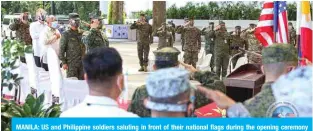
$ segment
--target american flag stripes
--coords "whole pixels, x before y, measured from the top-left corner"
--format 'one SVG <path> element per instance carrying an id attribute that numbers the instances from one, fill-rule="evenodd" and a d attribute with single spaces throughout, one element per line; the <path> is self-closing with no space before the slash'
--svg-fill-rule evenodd
<path id="1" fill-rule="evenodd" d="M 255 30 L 255 35 L 256 37 L 264 47 L 271 45 L 274 43 L 274 34 L 273 29 L 274 11 L 274 2 L 264 2 L 263 4 L 263 8 L 261 14 L 259 18 L 259 21 L 257 26 Z"/>
<path id="2" fill-rule="evenodd" d="M 287 9 L 287 5 L 285 1 L 276 1 L 274 2 L 264 2 L 263 7 L 255 33 L 256 38 L 260 41 L 263 46 L 266 47 L 273 44 L 274 43 L 288 43 L 288 28 Z"/>
<path id="3" fill-rule="evenodd" d="M 287 10 L 287 6 L 286 1 L 275 1 L 274 4 L 274 29 L 276 36 L 276 40 L 274 40 L 278 43 L 288 43 L 288 25 Z"/>

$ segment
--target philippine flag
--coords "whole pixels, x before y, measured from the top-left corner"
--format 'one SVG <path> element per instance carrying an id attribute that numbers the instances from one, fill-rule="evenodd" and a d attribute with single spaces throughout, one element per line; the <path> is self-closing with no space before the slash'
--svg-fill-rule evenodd
<path id="1" fill-rule="evenodd" d="M 312 25 L 310 10 L 310 2 L 308 1 L 301 1 L 301 16 L 300 33 L 300 42 L 301 58 L 303 58 L 309 60 L 311 63 L 312 61 Z"/>

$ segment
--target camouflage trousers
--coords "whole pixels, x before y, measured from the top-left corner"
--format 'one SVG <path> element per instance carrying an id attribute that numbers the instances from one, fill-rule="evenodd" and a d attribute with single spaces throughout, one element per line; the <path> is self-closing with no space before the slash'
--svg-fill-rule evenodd
<path id="1" fill-rule="evenodd" d="M 150 44 L 148 43 L 137 43 L 137 49 L 139 61 L 140 66 L 148 66 L 148 60 L 150 48 Z"/>
<path id="2" fill-rule="evenodd" d="M 196 64 L 198 60 L 198 51 L 185 51 L 184 56 L 184 63 L 191 65 L 196 68 Z"/>
<path id="3" fill-rule="evenodd" d="M 215 55 L 215 59 L 216 73 L 219 78 L 220 78 L 221 74 L 223 78 L 224 77 L 227 75 L 227 71 L 229 63 L 229 55 L 225 54 L 218 54 L 220 55 Z"/>
<path id="4" fill-rule="evenodd" d="M 215 57 L 214 48 L 214 44 L 208 43 L 210 42 L 205 42 L 205 54 L 207 55 L 208 54 L 212 54 L 211 60 L 210 63 L 210 67 L 213 68 L 214 68 L 215 64 L 214 58 L 215 60 L 214 55 Z"/>
<path id="5" fill-rule="evenodd" d="M 83 66 L 81 62 L 78 62 L 74 63 L 68 64 L 68 68 L 67 75 L 68 79 L 70 77 L 76 77 L 80 80 L 84 80 L 84 79 L 83 75 L 84 76 Z"/>

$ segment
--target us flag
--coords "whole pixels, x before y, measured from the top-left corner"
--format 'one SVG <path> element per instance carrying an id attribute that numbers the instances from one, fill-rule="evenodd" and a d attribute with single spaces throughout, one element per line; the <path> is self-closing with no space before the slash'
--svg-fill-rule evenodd
<path id="1" fill-rule="evenodd" d="M 255 31 L 255 35 L 256 37 L 264 47 L 266 47 L 273 44 L 274 43 L 288 43 L 288 28 L 287 9 L 287 5 L 285 1 L 276 1 L 274 2 L 265 2 L 263 3 L 263 7 L 256 30 Z"/>
<path id="2" fill-rule="evenodd" d="M 288 43 L 288 25 L 287 10 L 287 6 L 286 1 L 275 1 L 274 4 L 274 29 L 276 36 L 275 38 L 277 43 Z"/>

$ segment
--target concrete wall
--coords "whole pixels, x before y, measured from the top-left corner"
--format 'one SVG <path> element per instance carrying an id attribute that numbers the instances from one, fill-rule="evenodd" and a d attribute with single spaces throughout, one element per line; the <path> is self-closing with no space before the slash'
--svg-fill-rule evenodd
<path id="1" fill-rule="evenodd" d="M 242 28 L 242 30 L 248 27 L 250 23 L 258 24 L 258 20 L 222 20 L 225 22 L 227 30 L 229 31 L 233 31 L 237 25 L 241 26 Z M 200 29 L 201 29 L 206 26 L 208 26 L 209 21 L 210 22 L 214 22 L 216 26 L 217 25 L 219 20 L 195 20 L 195 26 Z M 169 19 L 165 20 L 167 21 L 174 20 L 172 21 L 176 24 L 174 25 L 181 25 L 185 22 L 184 21 L 183 19 Z M 136 36 L 136 31 L 128 31 L 128 35 L 132 37 L 127 38 L 130 40 L 135 40 Z M 138 19 L 126 19 L 126 23 L 132 23 Z M 180 34 L 176 34 L 176 42 L 180 42 Z M 290 21 L 288 22 L 292 22 L 294 27 L 296 27 L 296 21 Z M 157 40 L 159 39 L 155 38 L 154 37 L 154 42 L 158 42 Z M 152 24 L 153 24 L 151 19 L 150 21 L 149 19 L 149 23 Z M 202 35 L 202 40 L 203 42 L 204 38 Z"/>

